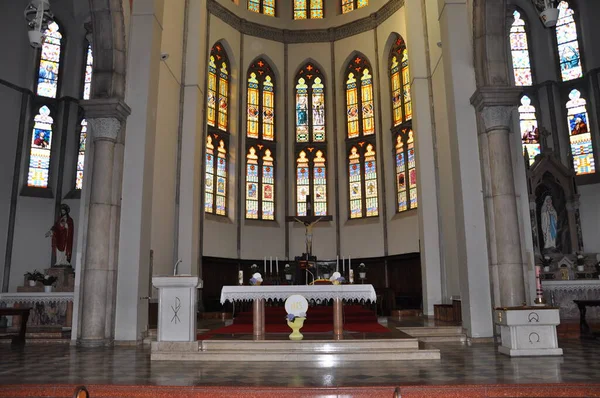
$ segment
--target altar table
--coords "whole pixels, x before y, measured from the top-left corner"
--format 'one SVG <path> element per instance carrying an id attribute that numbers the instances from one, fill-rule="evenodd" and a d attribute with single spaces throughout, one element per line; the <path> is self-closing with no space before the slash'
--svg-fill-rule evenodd
<path id="1" fill-rule="evenodd" d="M 367 284 L 359 285 L 314 285 L 278 286 L 223 286 L 220 301 L 222 305 L 227 301 L 246 301 L 253 300 L 253 335 L 256 340 L 264 339 L 265 330 L 264 305 L 265 300 L 286 300 L 289 296 L 297 294 L 303 296 L 308 300 L 326 300 L 333 299 L 333 309 L 334 339 L 341 339 L 343 335 L 343 315 L 342 310 L 343 300 L 362 300 L 376 302 L 376 294 L 372 285 Z"/>

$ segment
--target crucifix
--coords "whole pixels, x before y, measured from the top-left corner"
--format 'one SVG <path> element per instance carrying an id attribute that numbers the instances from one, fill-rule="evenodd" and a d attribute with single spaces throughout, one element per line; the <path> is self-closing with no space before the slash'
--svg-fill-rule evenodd
<path id="1" fill-rule="evenodd" d="M 332 221 L 334 217 L 330 216 L 313 216 L 311 196 L 306 194 L 306 216 L 287 216 L 286 219 L 287 222 L 298 222 L 304 224 L 305 228 L 305 244 L 306 252 L 304 253 L 309 261 L 312 256 L 312 240 L 313 234 L 312 229 L 318 222 L 323 221 Z"/>

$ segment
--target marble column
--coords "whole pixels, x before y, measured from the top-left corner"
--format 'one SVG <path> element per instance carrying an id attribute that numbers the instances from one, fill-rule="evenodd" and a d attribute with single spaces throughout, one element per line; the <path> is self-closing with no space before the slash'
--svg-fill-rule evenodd
<path id="1" fill-rule="evenodd" d="M 487 199 L 488 227 L 493 230 L 489 232 L 490 240 L 490 250 L 493 254 L 491 261 L 494 289 L 498 293 L 494 305 L 506 307 L 519 306 L 526 302 L 523 269 L 523 259 L 515 183 L 511 144 L 511 124 L 512 112 L 518 102 L 518 91 L 511 88 L 484 88 L 477 91 L 472 100 L 480 114 L 483 123 L 480 140 L 483 144 L 481 145 L 482 157 L 487 158 L 486 169 L 483 173 Z"/>
<path id="2" fill-rule="evenodd" d="M 84 346 L 103 346 L 110 342 L 107 336 L 111 336 L 111 331 L 106 329 L 112 324 L 112 320 L 106 318 L 111 316 L 112 312 L 108 307 L 113 301 L 109 296 L 113 282 L 110 276 L 112 250 L 118 239 L 112 227 L 115 221 L 114 214 L 119 214 L 114 207 L 119 205 L 113 199 L 115 192 L 120 191 L 119 184 L 115 184 L 115 170 L 119 170 L 118 160 L 115 156 L 115 149 L 122 126 L 130 111 L 129 107 L 119 99 L 98 99 L 84 102 L 85 115 L 89 125 L 88 140 L 94 141 L 90 147 L 93 152 L 91 156 L 92 160 L 89 205 L 84 263 L 82 268 L 83 278 L 81 293 L 81 331 L 78 343 Z"/>

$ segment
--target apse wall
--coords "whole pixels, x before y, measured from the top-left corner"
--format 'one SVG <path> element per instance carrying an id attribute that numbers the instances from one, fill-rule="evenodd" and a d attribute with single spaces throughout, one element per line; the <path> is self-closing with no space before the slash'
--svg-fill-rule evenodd
<path id="1" fill-rule="evenodd" d="M 5 51 L 5 62 L 0 63 L 0 79 L 16 86 L 16 90 L 0 85 L 0 117 L 3 127 L 3 144 L 0 149 L 4 170 L 0 177 L 0 260 L 2 271 L 10 263 L 9 291 L 15 291 L 16 287 L 23 284 L 23 274 L 34 269 L 42 270 L 51 266 L 51 239 L 43 237 L 54 223 L 57 197 L 70 206 L 74 225 L 78 227 L 79 199 L 69 199 L 73 190 L 75 159 L 79 132 L 75 125 L 77 112 L 76 98 L 80 98 L 85 50 L 85 33 L 84 24 L 89 18 L 88 3 L 69 0 L 52 0 L 52 9 L 64 35 L 63 56 L 61 63 L 61 80 L 58 97 L 57 107 L 62 109 L 61 118 L 54 117 L 51 175 L 50 185 L 52 189 L 51 197 L 23 195 L 23 188 L 26 184 L 33 112 L 37 110 L 31 100 L 22 108 L 20 90 L 31 93 L 37 71 L 36 52 L 29 44 L 23 12 L 29 0 L 4 2 L 0 16 L 0 44 Z M 15 227 L 13 236 L 7 247 L 8 222 L 13 208 Z M 11 207 L 13 175 L 18 172 L 15 207 Z M 24 127 L 21 147 L 17 148 L 19 140 L 19 123 L 23 113 Z M 15 169 L 15 155 L 22 150 L 22 159 Z M 55 192 L 59 175 L 63 180 L 61 192 Z M 59 170 L 58 165 L 60 156 L 64 156 L 65 169 Z M 4 259 L 8 247 L 12 248 L 12 255 L 8 262 Z M 75 237 L 73 254 L 74 263 L 77 242 Z M 61 153 L 61 143 L 64 137 L 65 149 Z M 70 121 L 64 117 L 68 109 Z"/>
<path id="2" fill-rule="evenodd" d="M 417 210 L 396 215 L 395 174 L 391 128 L 391 106 L 388 65 L 389 50 L 388 41 L 393 32 L 405 35 L 404 9 L 400 8 L 385 20 L 379 27 L 332 42 L 300 43 L 287 44 L 250 35 L 244 35 L 215 15 L 211 15 L 208 51 L 218 40 L 225 45 L 232 66 L 229 108 L 230 140 L 228 216 L 222 217 L 205 214 L 202 255 L 228 258 L 261 259 L 265 256 L 282 259 L 287 255 L 291 258 L 304 252 L 304 226 L 290 222 L 288 229 L 287 246 L 285 216 L 295 215 L 295 174 L 296 160 L 294 154 L 295 132 L 295 78 L 299 69 L 309 61 L 319 67 L 325 78 L 326 104 L 328 214 L 333 215 L 333 221 L 320 223 L 314 228 L 313 251 L 320 259 L 335 259 L 337 252 L 337 231 L 339 227 L 340 256 L 358 258 L 400 254 L 419 251 L 419 234 Z M 276 204 L 276 222 L 245 220 L 245 183 L 246 77 L 248 66 L 259 57 L 264 57 L 274 70 L 276 78 L 277 173 Z M 375 113 L 379 201 L 379 217 L 350 220 L 348 210 L 348 191 L 344 73 L 350 60 L 358 54 L 362 54 L 368 59 L 374 72 L 374 96 L 377 109 Z M 228 1 L 220 1 L 223 6 L 250 21 L 293 30 L 295 26 L 312 27 L 332 26 L 350 18 L 356 19 L 378 10 L 385 2 L 371 1 L 368 7 L 331 19 L 327 17 L 318 21 L 288 21 L 282 24 L 283 18 L 273 18 L 252 13 Z M 286 182 L 284 168 L 287 161 L 288 175 Z M 410 41 L 407 45 L 410 54 Z"/>

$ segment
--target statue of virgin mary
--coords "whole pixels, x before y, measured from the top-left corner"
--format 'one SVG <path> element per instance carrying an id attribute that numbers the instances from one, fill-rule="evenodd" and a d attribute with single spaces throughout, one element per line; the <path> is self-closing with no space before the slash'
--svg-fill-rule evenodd
<path id="1" fill-rule="evenodd" d="M 556 248 L 557 226 L 557 219 L 558 221 L 557 213 L 555 209 L 552 204 L 552 200 L 551 196 L 546 196 L 542 205 L 541 210 L 541 227 L 543 235 L 544 241 L 544 249 L 549 249 Z"/>

